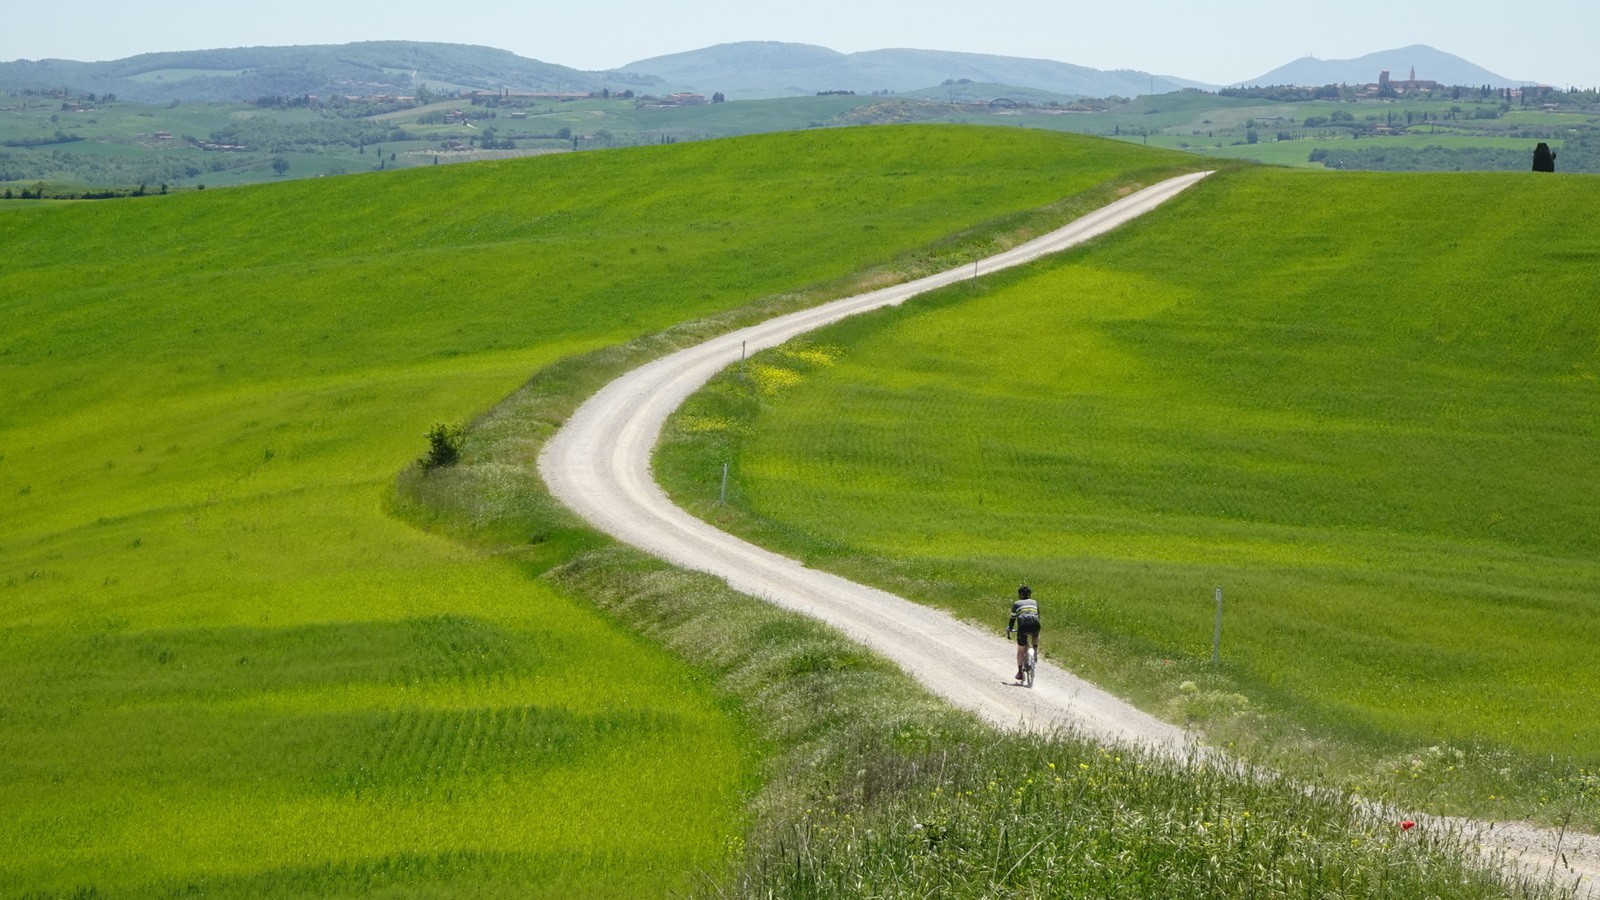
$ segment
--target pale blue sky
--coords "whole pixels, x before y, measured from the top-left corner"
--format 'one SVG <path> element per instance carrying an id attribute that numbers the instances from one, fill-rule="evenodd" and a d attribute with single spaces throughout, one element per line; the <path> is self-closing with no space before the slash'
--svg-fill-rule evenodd
<path id="1" fill-rule="evenodd" d="M 1219 84 L 1247 80 L 1305 54 L 1338 60 L 1422 42 L 1455 54 L 1508 78 L 1587 87 L 1600 85 L 1600 11 L 1591 0 L 1551 0 L 1517 3 L 1459 0 L 1443 4 L 1369 0 L 1313 4 L 1260 0 L 1226 0 L 1205 4 L 1173 0 L 1130 0 L 1084 3 L 1067 0 L 927 0 L 914 4 L 865 3 L 860 0 L 810 0 L 778 7 L 746 0 L 680 0 L 674 3 L 621 0 L 589 4 L 488 0 L 459 4 L 402 0 L 359 4 L 280 0 L 257 4 L 220 4 L 212 0 L 58 0 L 13 4 L 0 31 L 0 60 L 52 58 L 104 60 L 153 51 L 398 39 L 484 44 L 538 59 L 585 69 L 613 68 L 643 58 L 737 40 L 778 40 L 818 44 L 842 51 L 910 47 L 1048 58 L 1101 69 L 1132 68 Z"/>

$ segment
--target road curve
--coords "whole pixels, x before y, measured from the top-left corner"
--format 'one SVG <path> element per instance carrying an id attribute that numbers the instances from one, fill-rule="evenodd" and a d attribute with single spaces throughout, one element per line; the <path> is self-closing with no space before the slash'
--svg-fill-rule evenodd
<path id="1" fill-rule="evenodd" d="M 1155 718 L 1062 669 L 1042 661 L 1034 690 L 1010 685 L 1015 653 L 1007 642 L 994 631 L 978 629 L 945 613 L 804 565 L 719 531 L 675 506 L 652 479 L 651 455 L 667 416 L 714 375 L 741 358 L 858 313 L 901 303 L 923 292 L 1030 261 L 1096 237 L 1160 205 L 1211 173 L 1201 172 L 1170 179 L 1129 196 L 1049 234 L 972 265 L 772 319 L 664 357 L 618 378 L 584 403 L 545 446 L 537 464 L 552 493 L 598 529 L 676 565 L 722 577 L 734 589 L 826 622 L 905 669 L 933 692 L 1001 728 L 1044 730 L 1065 726 L 1107 743 L 1133 744 L 1175 757 L 1199 752 L 1194 735 Z M 1436 816 L 1416 816 L 1431 829 L 1457 832 L 1526 873 L 1568 883 L 1579 898 L 1600 898 L 1600 838 L 1533 827 Z"/>
<path id="2" fill-rule="evenodd" d="M 1077 728 L 1104 741 L 1133 743 L 1181 755 L 1189 749 L 1190 736 L 1059 668 L 1043 662 L 1033 691 L 1007 684 L 1015 653 L 995 631 L 979 630 L 947 614 L 803 565 L 712 528 L 674 505 L 652 479 L 651 455 L 667 416 L 715 374 L 742 357 L 855 314 L 900 303 L 923 292 L 1027 262 L 1096 237 L 1152 209 L 1209 175 L 1202 172 L 1173 178 L 1133 194 L 1046 235 L 978 263 L 776 318 L 714 339 L 643 366 L 617 379 L 582 405 L 540 453 L 539 468 L 552 493 L 598 529 L 674 564 L 724 578 L 732 588 L 830 623 L 855 640 L 899 664 L 935 693 L 1001 727 L 1047 729 L 1062 726 Z"/>

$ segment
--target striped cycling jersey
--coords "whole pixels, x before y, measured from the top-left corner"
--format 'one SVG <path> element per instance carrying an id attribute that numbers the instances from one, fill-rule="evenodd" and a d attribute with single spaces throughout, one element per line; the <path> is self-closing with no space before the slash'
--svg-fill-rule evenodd
<path id="1" fill-rule="evenodd" d="M 1039 619 L 1039 610 L 1037 602 L 1029 598 L 1016 600 L 1012 605 L 1010 623 L 1007 630 L 1013 630 L 1021 619 L 1028 618 Z"/>

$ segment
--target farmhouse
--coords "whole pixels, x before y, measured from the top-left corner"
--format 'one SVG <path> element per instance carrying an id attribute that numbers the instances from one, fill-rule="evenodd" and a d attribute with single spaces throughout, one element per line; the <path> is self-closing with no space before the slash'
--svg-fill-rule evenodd
<path id="1" fill-rule="evenodd" d="M 555 101 L 569 101 L 586 99 L 591 95 L 583 92 L 536 92 L 503 90 L 494 92 L 475 90 L 466 95 L 473 105 L 495 101 L 538 100 Z"/>
<path id="2" fill-rule="evenodd" d="M 687 92 L 679 92 L 664 98 L 653 98 L 646 101 L 641 101 L 639 105 L 645 108 L 674 108 L 706 105 L 708 101 L 704 95 Z"/>

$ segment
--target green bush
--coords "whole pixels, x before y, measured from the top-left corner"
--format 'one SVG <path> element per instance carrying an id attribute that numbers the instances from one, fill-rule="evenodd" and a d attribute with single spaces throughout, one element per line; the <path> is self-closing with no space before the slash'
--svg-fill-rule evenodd
<path id="1" fill-rule="evenodd" d="M 419 461 L 424 469 L 431 469 L 452 466 L 459 461 L 465 432 L 459 427 L 438 423 L 428 433 L 429 449 L 427 454 Z"/>

